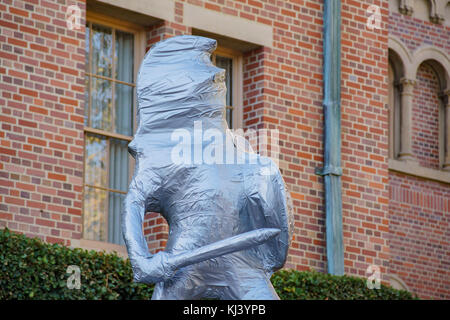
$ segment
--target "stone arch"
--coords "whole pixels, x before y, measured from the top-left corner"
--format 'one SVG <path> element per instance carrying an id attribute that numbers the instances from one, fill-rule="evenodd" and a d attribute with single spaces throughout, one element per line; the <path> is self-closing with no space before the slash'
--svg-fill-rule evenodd
<path id="1" fill-rule="evenodd" d="M 389 158 L 397 158 L 400 152 L 401 142 L 401 83 L 402 79 L 412 79 L 409 73 L 411 69 L 412 57 L 408 49 L 398 38 L 390 36 L 388 43 L 389 50 L 388 53 L 388 81 L 389 95 L 388 99 L 389 113 Z"/>
<path id="2" fill-rule="evenodd" d="M 414 79 L 416 78 L 417 72 L 420 65 L 425 61 L 430 64 L 438 75 L 442 91 L 450 89 L 450 58 L 443 51 L 438 48 L 431 46 L 425 46 L 417 49 L 413 56 L 412 66 L 413 78 Z"/>
<path id="3" fill-rule="evenodd" d="M 450 26 L 450 1 L 448 1 L 445 6 L 444 10 L 444 14 L 445 22 L 446 26 Z"/>
<path id="4" fill-rule="evenodd" d="M 392 62 L 396 64 L 394 67 L 394 71 L 402 77 L 410 78 L 411 74 L 409 74 L 411 69 L 412 61 L 412 56 L 408 49 L 399 38 L 393 36 L 389 36 L 388 42 L 389 54 L 390 58 L 394 59 Z"/>
<path id="5" fill-rule="evenodd" d="M 410 290 L 404 281 L 398 276 L 394 274 L 389 274 L 388 277 L 390 286 L 394 288 L 394 289 L 403 290 L 410 292 Z"/>
<path id="6" fill-rule="evenodd" d="M 439 109 L 439 167 L 449 171 L 450 167 L 450 100 L 450 59 L 447 54 L 438 48 L 426 45 L 417 49 L 413 56 L 412 70 L 414 71 L 414 79 L 416 79 L 419 69 L 423 63 L 429 65 L 436 75 L 439 83 L 439 91 L 441 101 Z"/>

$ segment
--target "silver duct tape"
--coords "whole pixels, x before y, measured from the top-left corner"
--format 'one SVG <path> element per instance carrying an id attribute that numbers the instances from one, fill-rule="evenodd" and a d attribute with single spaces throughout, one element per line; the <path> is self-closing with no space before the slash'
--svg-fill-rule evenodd
<path id="1" fill-rule="evenodd" d="M 210 56 L 216 47 L 216 40 L 197 36 L 178 36 L 156 43 L 146 55 L 140 67 L 137 83 L 138 109 L 138 128 L 128 150 L 136 159 L 135 171 L 124 204 L 122 219 L 122 229 L 136 282 L 156 283 L 153 299 L 194 299 L 207 298 L 230 299 L 279 299 L 270 282 L 270 275 L 285 264 L 293 228 L 292 203 L 279 169 L 271 159 L 252 153 L 250 148 L 239 148 L 236 144 L 237 138 L 230 131 L 225 120 L 225 97 L 224 70 L 216 67 L 211 63 Z M 142 224 L 145 212 L 158 212 L 167 220 L 170 230 L 166 250 L 150 255 L 142 230 Z"/>

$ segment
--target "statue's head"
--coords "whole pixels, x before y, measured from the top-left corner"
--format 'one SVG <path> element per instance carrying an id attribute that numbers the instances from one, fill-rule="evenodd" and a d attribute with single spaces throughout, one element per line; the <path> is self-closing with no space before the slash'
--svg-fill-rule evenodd
<path id="1" fill-rule="evenodd" d="M 138 115 L 139 120 L 137 133 L 139 134 L 163 128 L 187 127 L 195 120 L 202 120 L 209 121 L 224 118 L 226 89 L 225 82 L 225 70 L 214 66 L 211 62 L 211 54 L 216 48 L 216 40 L 199 36 L 186 35 L 169 38 L 154 45 L 146 55 L 140 67 L 137 81 Z"/>
<path id="2" fill-rule="evenodd" d="M 226 101 L 225 70 L 214 66 L 211 61 L 211 54 L 216 48 L 217 44 L 216 40 L 200 36 L 184 35 L 170 38 L 153 45 L 142 61 L 137 78 L 137 95 L 138 99 L 137 118 L 137 129 L 134 139 L 129 145 L 129 152 L 135 157 L 137 149 L 148 148 L 148 143 L 153 139 L 160 141 L 167 141 L 167 136 L 177 129 L 193 130 L 195 121 L 201 121 L 204 129 L 213 128 L 225 132 L 228 126 L 225 119 Z"/>

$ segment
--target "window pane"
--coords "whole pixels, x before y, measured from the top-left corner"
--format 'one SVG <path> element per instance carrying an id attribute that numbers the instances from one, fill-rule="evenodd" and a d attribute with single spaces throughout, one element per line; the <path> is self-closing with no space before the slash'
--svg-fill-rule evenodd
<path id="1" fill-rule="evenodd" d="M 85 239 L 101 241 L 106 241 L 107 232 L 106 225 L 106 219 L 108 200 L 108 192 L 98 189 L 89 187 L 85 187 L 84 202 L 83 236 Z"/>
<path id="2" fill-rule="evenodd" d="M 216 58 L 216 65 L 217 67 L 225 69 L 225 82 L 227 90 L 226 97 L 226 105 L 228 106 L 232 106 L 232 58 L 222 57 L 217 55 Z M 227 108 L 226 111 L 226 120 L 228 124 L 229 128 L 233 128 L 232 117 L 232 109 Z"/>
<path id="3" fill-rule="evenodd" d="M 109 192 L 109 203 L 108 226 L 108 242 L 124 245 L 125 244 L 123 238 L 121 228 L 120 219 L 123 207 L 123 203 L 126 196 L 127 195 L 113 192 Z"/>
<path id="4" fill-rule="evenodd" d="M 133 92 L 133 87 L 126 85 L 120 84 L 116 84 L 115 89 L 115 132 L 121 134 L 131 136 L 133 133 L 133 103 L 134 99 Z"/>
<path id="5" fill-rule="evenodd" d="M 91 127 L 108 131 L 112 131 L 112 85 L 111 81 L 107 80 L 99 79 L 92 77 L 92 86 L 91 90 L 92 101 L 90 117 L 91 121 Z"/>
<path id="6" fill-rule="evenodd" d="M 115 56 L 115 75 L 116 79 L 130 83 L 133 83 L 134 56 L 134 35 L 126 32 L 116 31 Z"/>
<path id="7" fill-rule="evenodd" d="M 118 190 L 123 191 L 127 191 L 128 186 L 129 174 L 129 157 L 127 147 L 129 142 L 122 140 L 114 139 L 110 138 L 110 167 L 109 171 L 110 175 L 109 188 Z"/>
<path id="8" fill-rule="evenodd" d="M 233 128 L 232 115 L 232 109 L 227 108 L 226 111 L 226 120 L 228 124 L 228 126 L 230 129 Z"/>
<path id="9" fill-rule="evenodd" d="M 129 173 L 130 157 L 127 149 L 128 141 L 119 140 L 104 136 L 86 133 L 85 184 L 110 189 L 109 191 L 98 188 L 85 186 L 83 232 L 83 238 L 100 241 L 106 241 L 123 245 L 124 243 L 120 226 L 120 218 L 125 194 L 111 190 L 127 191 L 129 182 Z M 85 76 L 85 126 L 102 130 L 130 136 L 133 134 L 133 121 L 134 87 L 98 78 L 94 76 Z M 134 34 L 115 30 L 114 38 L 112 28 L 89 23 L 86 25 L 85 44 L 85 57 L 86 71 L 93 74 L 115 79 L 132 84 L 134 80 Z M 88 70 L 90 61 L 92 69 Z"/>
<path id="10" fill-rule="evenodd" d="M 96 185 L 104 187 L 108 187 L 107 180 L 107 164 L 107 140 L 103 139 L 99 136 L 87 134 L 85 138 L 86 147 L 85 164 L 85 184 Z"/>
<path id="11" fill-rule="evenodd" d="M 110 139 L 110 155 L 109 188 L 123 191 L 127 191 L 129 180 L 129 157 L 127 148 L 128 142 L 126 141 L 115 139 Z M 113 243 L 124 244 L 120 226 L 120 217 L 122 210 L 122 206 L 125 194 L 111 192 L 109 193 L 108 236 L 108 241 Z"/>
<path id="12" fill-rule="evenodd" d="M 233 105 L 232 104 L 232 80 L 231 82 L 232 76 L 232 60 L 231 58 L 223 57 L 217 55 L 216 58 L 216 65 L 217 67 L 225 69 L 225 82 L 227 90 L 226 100 L 226 104 L 229 106 Z"/>
<path id="13" fill-rule="evenodd" d="M 85 96 L 84 113 L 85 117 L 84 118 L 84 124 L 85 126 L 89 126 L 89 118 L 88 120 L 89 112 L 89 101 L 90 87 L 89 76 L 85 76 Z"/>
<path id="14" fill-rule="evenodd" d="M 112 32 L 110 28 L 105 27 L 93 24 L 92 27 L 93 32 L 92 37 L 92 72 L 96 74 L 108 77 L 111 77 L 112 73 Z"/>

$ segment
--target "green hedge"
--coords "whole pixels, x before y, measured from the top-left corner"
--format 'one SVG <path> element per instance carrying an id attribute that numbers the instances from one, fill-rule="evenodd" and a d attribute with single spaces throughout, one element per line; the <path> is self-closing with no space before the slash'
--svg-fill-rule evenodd
<path id="1" fill-rule="evenodd" d="M 73 249 L 57 244 L 48 244 L 38 239 L 32 239 L 16 234 L 6 229 L 0 231 L 0 299 L 132 299 L 150 299 L 154 288 L 141 284 L 132 283 L 132 270 L 129 262 L 114 254 L 78 249 Z M 80 290 L 67 288 L 67 280 L 71 274 L 66 273 L 68 265 L 76 265 L 80 267 L 81 273 L 81 286 Z"/>
<path id="2" fill-rule="evenodd" d="M 0 299 L 150 299 L 153 291 L 153 286 L 132 283 L 132 272 L 129 260 L 125 260 L 114 254 L 70 248 L 56 244 L 47 244 L 38 239 L 31 239 L 5 229 L 0 231 Z M 316 272 L 302 272 L 281 270 L 273 275 L 272 282 L 281 299 L 412 299 L 411 294 L 405 291 L 400 291 L 384 286 L 377 290 L 368 290 L 364 279 L 345 276 L 332 276 Z M 71 274 L 66 273 L 68 265 L 80 266 L 81 273 L 81 286 L 80 290 L 67 288 L 67 280 Z"/>
<path id="3" fill-rule="evenodd" d="M 381 284 L 380 289 L 367 289 L 366 279 L 348 276 L 337 276 L 321 273 L 314 271 L 304 271 L 302 272 L 289 270 L 280 270 L 272 276 L 271 281 L 282 300 L 296 300 L 300 299 L 313 300 L 402 300 L 418 299 L 413 297 L 411 293 L 403 290 L 397 290 Z"/>

